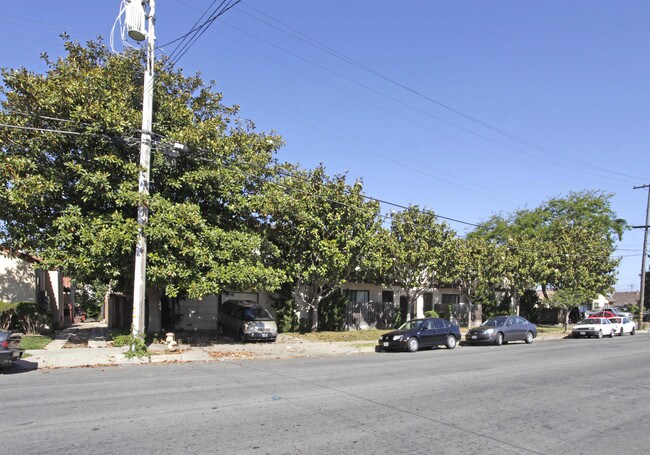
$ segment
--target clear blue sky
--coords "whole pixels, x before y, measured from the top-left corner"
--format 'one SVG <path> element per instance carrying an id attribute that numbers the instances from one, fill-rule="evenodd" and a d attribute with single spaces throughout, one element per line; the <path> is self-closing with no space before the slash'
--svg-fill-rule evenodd
<path id="1" fill-rule="evenodd" d="M 200 72 L 206 80 L 215 80 L 227 103 L 240 105 L 242 117 L 252 119 L 260 130 L 277 130 L 287 141 L 278 158 L 311 167 L 322 161 L 331 173 L 347 172 L 352 179 L 362 178 L 367 195 L 404 205 L 418 204 L 444 216 L 475 223 L 495 213 L 509 213 L 519 208 L 533 208 L 548 198 L 586 189 L 614 192 L 613 208 L 632 225 L 644 224 L 647 192 L 632 186 L 650 183 L 650 2 L 644 0 L 571 2 L 564 0 L 526 1 L 344 0 L 312 1 L 284 0 L 244 0 L 212 25 L 177 63 L 189 73 Z M 44 70 L 38 54 L 46 50 L 52 58 L 63 53 L 58 34 L 65 31 L 80 42 L 102 35 L 108 40 L 120 1 L 65 0 L 60 2 L 33 0 L 29 2 L 4 2 L 0 18 L 0 66 Z M 187 33 L 213 0 L 157 0 L 157 45 L 161 45 Z M 638 290 L 643 230 L 628 231 L 615 254 L 623 257 L 617 290 Z M 468 226 L 451 222 L 461 235 Z M 175 44 L 158 51 L 172 53 Z M 503 135 L 485 123 L 509 133 Z"/>

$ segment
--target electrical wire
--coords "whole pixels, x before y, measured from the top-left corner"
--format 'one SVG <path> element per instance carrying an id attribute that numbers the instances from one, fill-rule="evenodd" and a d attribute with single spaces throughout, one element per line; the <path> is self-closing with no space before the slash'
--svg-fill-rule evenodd
<path id="1" fill-rule="evenodd" d="M 614 171 L 609 168 L 604 168 L 585 161 L 579 160 L 555 151 L 547 147 L 540 145 L 502 129 L 439 101 L 392 78 L 326 45 L 249 4 L 245 4 L 246 7 L 251 9 L 280 24 L 295 33 L 291 33 L 264 20 L 243 11 L 240 12 L 246 15 L 265 24 L 335 57 L 362 70 L 413 94 L 427 101 L 486 128 L 532 148 L 551 154 L 557 157 L 574 163 L 610 174 L 613 173 L 623 177 L 634 179 L 639 179 L 640 177 Z"/>

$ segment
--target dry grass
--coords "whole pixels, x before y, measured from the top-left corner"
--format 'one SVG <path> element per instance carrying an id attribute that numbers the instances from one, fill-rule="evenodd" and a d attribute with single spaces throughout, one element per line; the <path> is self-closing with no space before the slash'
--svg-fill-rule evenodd
<path id="1" fill-rule="evenodd" d="M 361 330 L 333 332 L 326 331 L 300 334 L 296 332 L 287 333 L 283 334 L 296 339 L 303 339 L 309 341 L 332 342 L 345 342 L 368 341 L 375 341 L 379 339 L 380 335 L 391 330 L 381 330 L 371 329 L 369 330 Z"/>

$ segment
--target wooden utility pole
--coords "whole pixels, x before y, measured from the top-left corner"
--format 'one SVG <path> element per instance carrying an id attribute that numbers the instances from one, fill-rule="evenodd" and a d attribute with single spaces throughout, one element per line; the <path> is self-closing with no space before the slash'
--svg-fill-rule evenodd
<path id="1" fill-rule="evenodd" d="M 641 274 L 640 297 L 640 301 L 639 308 L 640 306 L 639 323 L 639 329 L 642 329 L 644 310 L 646 267 L 647 246 L 648 230 L 648 226 L 650 223 L 650 184 L 645 184 L 647 185 L 635 186 L 634 189 L 648 188 L 648 195 L 645 226 L 635 226 L 635 228 L 644 228 L 644 236 L 642 257 Z"/>

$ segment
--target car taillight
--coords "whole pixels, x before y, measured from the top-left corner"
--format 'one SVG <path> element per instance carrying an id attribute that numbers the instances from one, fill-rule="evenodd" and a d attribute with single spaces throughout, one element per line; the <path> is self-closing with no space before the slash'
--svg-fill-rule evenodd
<path id="1" fill-rule="evenodd" d="M 6 340 L 5 339 L 2 343 L 2 347 L 4 348 L 8 348 L 9 346 L 9 342 Z"/>

